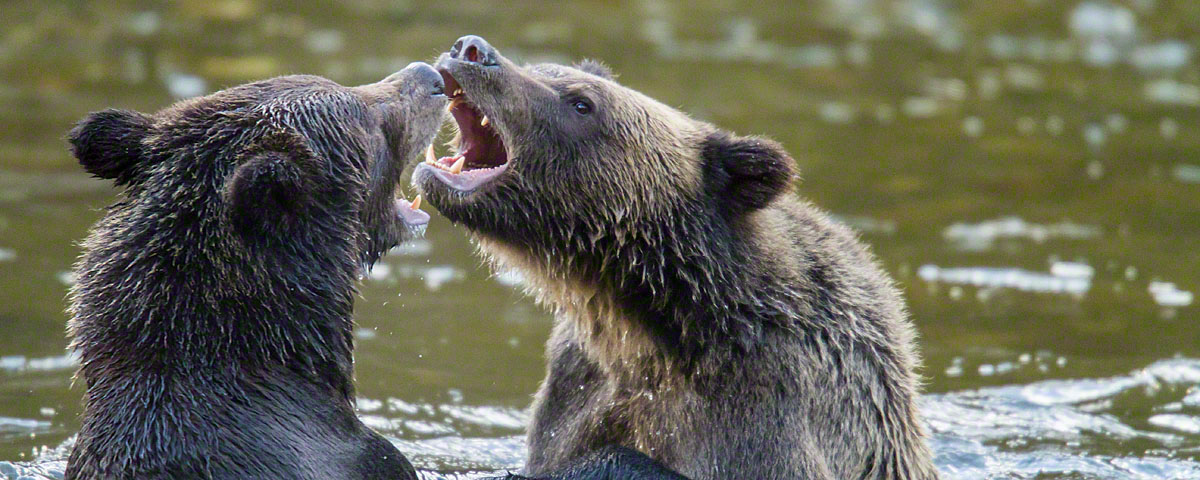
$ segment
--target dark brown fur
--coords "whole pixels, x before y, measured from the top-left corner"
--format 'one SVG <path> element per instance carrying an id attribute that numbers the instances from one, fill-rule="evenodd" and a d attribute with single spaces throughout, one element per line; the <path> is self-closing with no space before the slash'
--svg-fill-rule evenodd
<path id="1" fill-rule="evenodd" d="M 472 192 L 455 191 L 419 168 L 413 180 L 445 216 L 468 227 L 495 268 L 519 270 L 530 293 L 558 314 L 548 348 L 548 373 L 534 401 L 526 472 L 544 475 L 609 444 L 634 448 L 693 479 L 936 479 L 915 402 L 919 385 L 914 335 L 896 288 L 853 233 L 792 193 L 793 162 L 778 144 L 761 138 L 735 136 L 692 118 L 618 84 L 597 64 L 517 66 L 476 37 L 463 37 L 479 51 L 474 62 L 455 52 L 441 57 L 437 67 L 463 87 L 466 100 L 487 116 L 507 147 L 509 164 L 504 175 Z M 581 98 L 593 106 L 586 114 L 573 107 Z"/>
<path id="2" fill-rule="evenodd" d="M 153 115 L 112 109 L 87 116 L 69 135 L 73 152 L 87 171 L 125 187 L 124 195 L 91 230 L 76 268 L 79 282 L 72 288 L 70 332 L 87 389 L 82 428 L 68 460 L 67 479 L 287 478 L 298 479 L 416 478 L 410 463 L 385 439 L 355 417 L 352 378 L 352 304 L 360 268 L 417 231 L 397 218 L 392 196 L 404 164 L 431 141 L 442 119 L 441 78 L 426 64 L 409 67 L 379 83 L 350 89 L 320 77 L 292 76 L 248 84 L 177 104 Z"/>

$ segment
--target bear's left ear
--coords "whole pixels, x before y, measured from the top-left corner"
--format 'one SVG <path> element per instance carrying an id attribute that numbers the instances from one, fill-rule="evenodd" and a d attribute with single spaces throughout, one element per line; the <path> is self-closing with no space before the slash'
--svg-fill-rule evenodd
<path id="1" fill-rule="evenodd" d="M 289 132 L 282 131 L 270 133 L 247 149 L 226 184 L 222 195 L 230 221 L 235 230 L 245 238 L 253 238 L 266 234 L 283 235 L 299 224 L 306 210 L 310 208 L 319 169 L 319 160 L 313 151 L 299 135 Z"/>
<path id="2" fill-rule="evenodd" d="M 757 137 L 739 137 L 720 130 L 706 137 L 702 152 L 705 161 L 706 183 L 710 193 L 731 212 L 745 212 L 762 208 L 791 186 L 794 176 L 794 161 L 777 142 Z"/>
<path id="3" fill-rule="evenodd" d="M 79 122 L 67 135 L 72 152 L 85 170 L 98 178 L 113 179 L 118 186 L 131 184 L 146 168 L 145 148 L 143 142 L 151 130 L 151 118 L 145 114 L 128 110 L 109 109 L 92 113 Z"/>
<path id="4" fill-rule="evenodd" d="M 610 67 L 599 61 L 591 59 L 586 59 L 576 64 L 575 63 L 575 68 L 581 71 L 609 80 L 613 80 L 615 76 Z"/>

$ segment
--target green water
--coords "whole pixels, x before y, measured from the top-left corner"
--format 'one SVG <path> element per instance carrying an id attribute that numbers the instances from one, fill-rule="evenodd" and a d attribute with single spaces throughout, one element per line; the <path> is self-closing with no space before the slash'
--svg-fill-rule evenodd
<path id="1" fill-rule="evenodd" d="M 482 35 L 508 56 L 527 61 L 572 61 L 589 57 L 606 61 L 627 85 L 736 132 L 768 135 L 782 142 L 801 165 L 803 194 L 856 227 L 904 288 L 924 352 L 928 415 L 940 467 L 952 477 L 975 478 L 1184 478 L 1200 474 L 1200 311 L 1191 293 L 1200 291 L 1200 71 L 1200 3 L 1181 0 L 1078 1 L 1030 0 L 964 2 L 857 0 L 730 2 L 423 2 L 362 0 L 318 3 L 210 0 L 175 2 L 5 2 L 0 17 L 0 460 L 54 460 L 59 446 L 78 428 L 82 388 L 72 385 L 71 359 L 64 357 L 64 300 L 77 243 L 115 195 L 108 183 L 88 178 L 68 155 L 62 136 L 87 111 L 115 107 L 154 111 L 180 98 L 282 73 L 314 73 L 351 85 L 376 81 L 414 60 L 430 60 L 466 33 Z M 478 264 L 463 231 L 435 215 L 425 238 L 392 254 L 365 280 L 358 304 L 357 377 L 362 414 L 426 469 L 451 472 L 519 467 L 523 412 L 543 373 L 542 348 L 550 326 L 550 316 Z"/>

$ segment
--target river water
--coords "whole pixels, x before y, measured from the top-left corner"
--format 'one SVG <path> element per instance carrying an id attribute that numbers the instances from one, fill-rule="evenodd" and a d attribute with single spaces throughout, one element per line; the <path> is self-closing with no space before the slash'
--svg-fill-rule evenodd
<path id="1" fill-rule="evenodd" d="M 735 132 L 767 135 L 782 142 L 801 165 L 800 192 L 856 228 L 903 287 L 919 332 L 927 384 L 923 404 L 939 466 L 948 478 L 1200 478 L 1200 277 L 1200 68 L 1196 65 L 1200 4 L 1181 0 L 956 2 L 929 0 L 850 0 L 730 2 L 594 1 L 566 5 L 559 2 L 423 2 L 357 0 L 329 3 L 208 0 L 172 2 L 7 2 L 0 20 L 0 459 L 49 472 L 60 469 L 64 442 L 78 429 L 82 387 L 71 384 L 75 361 L 65 354 L 64 303 L 77 242 L 115 196 L 108 183 L 88 178 L 70 157 L 61 138 L 73 122 L 92 110 L 115 107 L 154 111 L 176 100 L 256 79 L 286 73 L 317 73 L 349 85 L 376 81 L 414 60 L 430 60 L 462 34 L 481 34 L 508 56 L 528 61 L 604 60 L 625 84 Z M 551 318 L 517 291 L 514 278 L 492 276 L 477 260 L 463 231 L 435 215 L 425 238 L 395 250 L 365 279 L 357 306 L 357 381 L 360 413 L 432 476 L 519 468 L 526 406 L 543 373 L 542 353 Z"/>

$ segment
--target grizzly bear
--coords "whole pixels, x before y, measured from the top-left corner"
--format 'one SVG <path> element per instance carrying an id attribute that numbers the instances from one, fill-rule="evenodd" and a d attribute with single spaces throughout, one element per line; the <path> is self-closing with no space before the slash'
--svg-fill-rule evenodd
<path id="1" fill-rule="evenodd" d="M 390 248 L 421 232 L 429 216 L 395 195 L 404 166 L 430 144 L 442 122 L 446 100 L 440 75 L 427 64 L 416 62 L 378 83 L 350 88 L 316 76 L 288 76 L 247 84 L 179 103 L 152 115 L 122 110 L 101 111 L 87 116 L 68 134 L 73 153 L 88 172 L 124 187 L 123 197 L 108 209 L 84 242 L 71 299 L 69 331 L 87 390 L 81 429 L 68 460 L 66 479 L 416 479 L 413 467 L 389 441 L 363 424 L 355 415 L 352 376 L 352 306 L 361 272 Z"/>
<path id="2" fill-rule="evenodd" d="M 897 289 L 856 235 L 793 193 L 794 162 L 778 143 L 763 138 L 738 136 L 692 118 L 615 82 L 607 68 L 597 63 L 516 65 L 477 36 L 462 37 L 435 65 L 444 77 L 458 131 L 456 155 L 423 163 L 414 172 L 413 183 L 446 218 L 466 226 L 495 268 L 520 272 L 527 290 L 557 314 L 548 348 L 548 372 L 533 403 L 525 473 L 535 476 L 556 470 L 591 451 L 613 445 L 635 449 L 692 479 L 936 479 L 916 402 L 919 384 L 914 333 Z"/>

